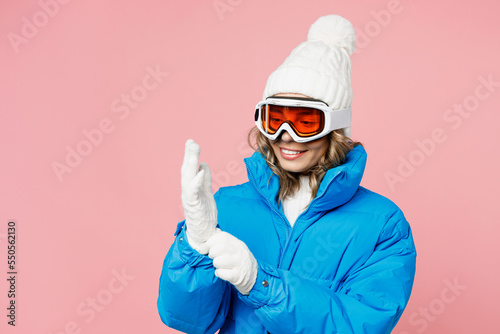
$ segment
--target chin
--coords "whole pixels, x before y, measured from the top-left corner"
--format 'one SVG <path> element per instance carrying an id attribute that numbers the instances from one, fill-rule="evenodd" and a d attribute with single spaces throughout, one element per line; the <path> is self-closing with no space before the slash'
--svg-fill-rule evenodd
<path id="1" fill-rule="evenodd" d="M 300 164 L 288 161 L 280 161 L 280 164 L 283 170 L 294 173 L 300 173 L 306 171 L 308 168 L 302 164 Z"/>

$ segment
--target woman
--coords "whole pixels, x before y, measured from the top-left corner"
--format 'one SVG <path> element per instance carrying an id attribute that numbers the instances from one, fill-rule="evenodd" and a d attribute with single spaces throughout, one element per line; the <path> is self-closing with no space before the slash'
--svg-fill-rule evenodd
<path id="1" fill-rule="evenodd" d="M 352 99 L 350 54 L 354 51 L 355 34 L 351 24 L 339 16 L 330 15 L 321 18 L 311 26 L 307 41 L 298 46 L 278 69 L 269 77 L 264 93 L 264 100 L 257 105 L 255 116 L 256 128 L 250 133 L 256 135 L 256 152 L 245 160 L 249 182 L 237 186 L 222 188 L 212 197 L 210 171 L 204 162 L 198 167 L 199 145 L 188 139 L 182 170 L 182 199 L 186 219 L 177 226 L 176 239 L 165 259 L 160 280 L 158 308 L 162 321 L 169 326 L 188 333 L 252 333 L 389 333 L 396 324 L 408 302 L 413 282 L 416 254 L 410 228 L 401 210 L 391 201 L 360 186 L 366 162 L 366 152 L 361 144 L 350 139 L 350 108 Z"/>

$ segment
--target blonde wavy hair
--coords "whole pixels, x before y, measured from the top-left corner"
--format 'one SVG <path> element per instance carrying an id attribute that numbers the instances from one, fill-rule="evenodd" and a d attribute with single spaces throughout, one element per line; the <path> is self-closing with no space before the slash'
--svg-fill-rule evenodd
<path id="1" fill-rule="evenodd" d="M 248 134 L 248 143 L 255 151 L 259 152 L 265 156 L 267 164 L 270 168 L 279 178 L 279 191 L 277 197 L 278 203 L 287 197 L 293 195 L 300 187 L 300 175 L 308 175 L 311 189 L 311 200 L 316 197 L 321 182 L 323 178 L 328 170 L 344 163 L 347 153 L 355 147 L 359 145 L 363 146 L 361 142 L 353 141 L 348 137 L 344 135 L 341 129 L 335 130 L 328 135 L 328 147 L 323 157 L 320 158 L 317 165 L 306 171 L 300 173 L 288 172 L 281 167 L 279 161 L 276 157 L 270 143 L 269 139 L 260 132 L 257 127 L 253 127 Z"/>

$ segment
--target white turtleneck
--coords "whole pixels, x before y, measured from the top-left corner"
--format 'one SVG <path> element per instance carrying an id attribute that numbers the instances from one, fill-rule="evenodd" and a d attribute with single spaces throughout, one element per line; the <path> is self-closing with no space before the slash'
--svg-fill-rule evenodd
<path id="1" fill-rule="evenodd" d="M 305 211 L 310 201 L 311 197 L 311 189 L 309 183 L 309 176 L 300 176 L 300 187 L 295 194 L 284 199 L 282 203 L 284 213 L 292 227 L 300 214 Z"/>

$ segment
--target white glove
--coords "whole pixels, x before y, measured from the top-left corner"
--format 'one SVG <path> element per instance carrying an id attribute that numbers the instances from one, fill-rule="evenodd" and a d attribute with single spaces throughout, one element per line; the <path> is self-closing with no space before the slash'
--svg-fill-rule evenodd
<path id="1" fill-rule="evenodd" d="M 226 232 L 217 232 L 210 237 L 205 243 L 209 249 L 208 256 L 213 259 L 213 264 L 216 269 L 214 275 L 233 284 L 240 293 L 244 295 L 248 295 L 255 283 L 257 277 L 258 267 L 256 260 L 244 242 L 238 239 L 232 235 Z"/>
<path id="2" fill-rule="evenodd" d="M 206 163 L 201 163 L 198 170 L 198 161 L 200 153 L 200 147 L 193 139 L 187 139 L 185 146 L 185 153 L 181 171 L 182 202 L 185 215 L 187 239 L 190 245 L 201 254 L 208 254 L 208 248 L 203 243 L 216 231 L 217 219 L 217 210 L 216 205 L 212 191 L 212 186 L 210 169 Z"/>

